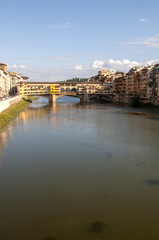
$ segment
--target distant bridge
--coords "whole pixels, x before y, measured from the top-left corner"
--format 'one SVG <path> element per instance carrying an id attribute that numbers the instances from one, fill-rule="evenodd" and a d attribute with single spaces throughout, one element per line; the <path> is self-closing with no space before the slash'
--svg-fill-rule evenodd
<path id="1" fill-rule="evenodd" d="M 112 96 L 103 85 L 103 83 L 75 82 L 19 82 L 18 85 L 18 91 L 21 97 L 38 96 L 44 96 L 48 98 L 50 102 L 56 102 L 56 99 L 62 96 L 75 96 L 79 97 L 81 102 L 89 102 L 89 99 L 93 97 L 94 96 L 100 96 L 104 95 L 107 98 L 111 100 Z"/>

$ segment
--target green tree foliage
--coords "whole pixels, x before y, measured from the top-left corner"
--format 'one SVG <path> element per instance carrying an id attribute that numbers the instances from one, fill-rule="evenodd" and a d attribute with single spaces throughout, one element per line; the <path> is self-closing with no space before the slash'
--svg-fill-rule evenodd
<path id="1" fill-rule="evenodd" d="M 88 80 L 88 78 L 74 78 L 66 80 L 66 82 L 87 82 Z"/>

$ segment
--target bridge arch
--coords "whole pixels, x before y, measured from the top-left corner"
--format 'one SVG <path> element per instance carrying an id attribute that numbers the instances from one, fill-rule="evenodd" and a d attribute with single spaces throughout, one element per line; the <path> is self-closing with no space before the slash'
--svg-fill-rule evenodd
<path id="1" fill-rule="evenodd" d="M 61 92 L 61 94 L 55 94 L 57 95 L 51 94 L 50 97 L 50 102 L 56 102 L 56 98 L 57 99 L 63 96 L 70 96 L 71 98 L 71 96 L 79 98 L 81 102 L 81 99 L 79 95 L 75 92 L 71 91 L 66 91 L 68 92 Z"/>

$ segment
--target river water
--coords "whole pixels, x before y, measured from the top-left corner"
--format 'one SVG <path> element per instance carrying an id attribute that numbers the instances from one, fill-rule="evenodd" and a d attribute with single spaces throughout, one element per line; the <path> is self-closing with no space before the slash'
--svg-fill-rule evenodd
<path id="1" fill-rule="evenodd" d="M 159 117 L 159 112 L 155 111 L 136 109 L 106 104 L 80 104 L 77 98 L 63 97 L 55 104 L 50 105 L 42 98 L 32 103 L 18 114 L 0 133 L 0 240 L 121 240 L 159 240 L 159 235 Z"/>

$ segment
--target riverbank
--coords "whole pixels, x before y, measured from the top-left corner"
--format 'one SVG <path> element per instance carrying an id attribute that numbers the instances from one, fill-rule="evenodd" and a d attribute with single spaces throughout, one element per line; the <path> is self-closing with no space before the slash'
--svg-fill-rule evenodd
<path id="1" fill-rule="evenodd" d="M 5 125 L 19 112 L 30 103 L 27 98 L 27 101 L 23 100 L 21 100 L 18 102 L 12 105 L 2 112 L 0 114 L 0 129 Z M 34 97 L 28 99 L 31 101 L 36 99 L 38 98 L 32 98 Z"/>
<path id="2" fill-rule="evenodd" d="M 125 107 L 139 108 L 144 109 L 150 109 L 159 110 L 159 105 L 156 105 L 150 102 L 142 102 L 142 100 L 136 96 L 134 96 L 129 100 L 131 101 L 125 101 L 122 99 L 118 99 L 118 102 L 117 100 L 113 101 L 109 101 L 104 98 L 103 97 L 102 95 L 101 97 L 97 98 L 96 97 L 92 98 L 93 101 L 100 104 L 100 103 L 102 104 L 106 104 L 110 103 L 114 105 L 115 103 L 115 105 L 119 105 Z"/>

